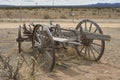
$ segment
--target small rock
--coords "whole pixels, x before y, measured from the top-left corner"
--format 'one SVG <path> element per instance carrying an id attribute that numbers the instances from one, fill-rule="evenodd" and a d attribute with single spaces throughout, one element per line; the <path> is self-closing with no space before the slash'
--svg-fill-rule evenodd
<path id="1" fill-rule="evenodd" d="M 7 33 L 10 34 L 10 32 Z"/>
<path id="2" fill-rule="evenodd" d="M 106 73 L 104 74 L 109 73 L 109 71 L 105 71 L 102 73 Z"/>
<path id="3" fill-rule="evenodd" d="M 100 80 L 100 78 L 95 79 L 98 80 Z"/>

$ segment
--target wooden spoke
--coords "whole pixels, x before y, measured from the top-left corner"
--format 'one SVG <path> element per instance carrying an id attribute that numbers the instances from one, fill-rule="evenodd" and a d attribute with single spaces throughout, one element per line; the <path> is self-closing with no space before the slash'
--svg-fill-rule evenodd
<path id="1" fill-rule="evenodd" d="M 85 31 L 87 31 L 87 22 L 85 20 Z"/>
<path id="2" fill-rule="evenodd" d="M 36 33 L 36 37 L 38 42 L 41 43 L 40 34 Z"/>
<path id="3" fill-rule="evenodd" d="M 90 56 L 90 50 L 88 46 L 88 58 L 91 59 Z"/>
<path id="4" fill-rule="evenodd" d="M 96 33 L 97 29 L 94 29 L 96 30 L 92 33 Z"/>
<path id="5" fill-rule="evenodd" d="M 98 56 L 100 53 L 97 51 L 99 50 L 96 50 L 91 44 L 91 48 L 96 52 L 97 52 Z"/>
<path id="6" fill-rule="evenodd" d="M 82 51 L 85 47 L 83 46 L 79 52 L 80 54 Z"/>
<path id="7" fill-rule="evenodd" d="M 87 48 L 86 46 L 84 52 L 85 50 L 85 52 L 83 56 L 85 59 L 87 54 L 87 52 L 86 54 L 87 50 Z"/>
<path id="8" fill-rule="evenodd" d="M 91 47 L 91 45 L 89 48 L 94 58 L 95 60 L 96 58 L 96 57 Z"/>
<path id="9" fill-rule="evenodd" d="M 101 47 L 101 45 L 96 43 L 91 43 L 91 44 Z"/>
<path id="10" fill-rule="evenodd" d="M 89 33 L 90 32 L 92 28 L 92 24 L 91 22 L 89 29 Z"/>

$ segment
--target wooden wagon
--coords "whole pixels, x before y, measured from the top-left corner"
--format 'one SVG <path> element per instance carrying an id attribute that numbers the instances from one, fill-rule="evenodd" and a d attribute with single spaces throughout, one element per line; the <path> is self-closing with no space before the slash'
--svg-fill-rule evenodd
<path id="1" fill-rule="evenodd" d="M 65 29 L 61 28 L 59 24 L 53 25 L 52 23 L 49 25 L 33 24 L 29 25 L 29 29 L 25 24 L 23 26 L 19 26 L 18 31 L 18 36 L 16 40 L 17 40 L 19 49 L 19 53 L 21 53 L 22 50 L 21 45 L 23 41 L 31 41 L 32 43 L 32 48 L 39 51 L 39 55 L 41 56 L 42 68 L 47 71 L 53 71 L 55 63 L 55 52 L 58 48 L 62 48 L 66 49 L 66 46 L 70 45 L 74 46 L 74 48 L 79 56 L 83 57 L 88 60 L 97 61 L 101 58 L 104 52 L 105 46 L 105 41 L 110 41 L 110 36 L 108 35 L 104 35 L 102 30 L 99 26 L 99 25 L 94 22 L 90 20 L 83 20 L 73 29 Z M 21 33 L 21 29 L 23 29 L 23 36 Z M 30 27 L 32 26 L 33 28 Z M 23 37 L 26 36 L 28 37 Z"/>

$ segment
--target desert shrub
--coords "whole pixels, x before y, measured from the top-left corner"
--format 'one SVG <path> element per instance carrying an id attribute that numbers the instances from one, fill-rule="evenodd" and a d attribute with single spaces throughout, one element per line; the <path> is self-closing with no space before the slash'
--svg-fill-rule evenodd
<path id="1" fill-rule="evenodd" d="M 116 12 L 120 12 L 119 8 L 117 11 L 116 9 Z"/>
<path id="2" fill-rule="evenodd" d="M 82 11 L 87 11 L 87 9 L 82 9 Z"/>
<path id="3" fill-rule="evenodd" d="M 60 17 L 61 19 L 65 19 L 68 18 L 64 15 L 61 15 Z"/>
<path id="4" fill-rule="evenodd" d="M 29 10 L 33 10 L 33 8 L 26 8 Z"/>
<path id="5" fill-rule="evenodd" d="M 61 13 L 61 10 L 59 10 L 59 13 Z"/>
<path id="6" fill-rule="evenodd" d="M 50 19 L 50 17 L 47 13 L 45 16 L 44 14 L 44 19 Z"/>
<path id="7" fill-rule="evenodd" d="M 7 10 L 6 15 L 9 19 L 10 18 L 12 14 L 12 12 L 8 11 Z"/>
<path id="8" fill-rule="evenodd" d="M 108 18 L 111 18 L 111 15 L 109 15 Z"/>
<path id="9" fill-rule="evenodd" d="M 92 15 L 96 15 L 95 11 L 94 13 L 93 11 Z"/>
<path id="10" fill-rule="evenodd" d="M 75 11 L 79 11 L 79 9 L 77 8 L 75 9 L 73 10 Z M 86 9 L 86 11 L 87 11 L 87 10 Z"/>
<path id="11" fill-rule="evenodd" d="M 73 10 L 73 8 L 71 8 L 71 13 Z"/>
<path id="12" fill-rule="evenodd" d="M 23 61 L 21 62 L 21 60 L 16 61 L 17 62 L 12 64 L 12 61 L 10 57 L 5 57 L 5 56 L 0 55 L 0 60 L 1 62 L 0 62 L 0 77 L 3 78 L 4 80 L 20 80 L 20 73 L 19 72 L 22 66 L 23 63 Z M 1 76 L 1 74 L 4 76 Z M 16 59 L 17 60 L 17 59 Z M 4 79 L 5 78 L 5 79 Z"/>
<path id="13" fill-rule="evenodd" d="M 56 10 L 56 8 L 52 8 L 52 10 Z"/>

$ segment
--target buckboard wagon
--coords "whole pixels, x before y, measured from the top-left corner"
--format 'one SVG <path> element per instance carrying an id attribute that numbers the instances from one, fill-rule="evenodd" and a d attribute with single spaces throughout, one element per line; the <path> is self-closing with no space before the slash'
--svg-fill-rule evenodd
<path id="1" fill-rule="evenodd" d="M 73 29 L 67 29 L 61 28 L 59 24 L 53 25 L 51 22 L 50 25 L 32 24 L 27 27 L 26 27 L 25 23 L 22 27 L 21 24 L 18 29 L 18 36 L 16 40 L 18 43 L 19 53 L 23 52 L 22 51 L 21 45 L 23 41 L 31 41 L 32 43 L 32 48 L 38 51 L 39 51 L 39 56 L 41 61 L 41 65 L 44 70 L 47 71 L 53 71 L 55 63 L 55 52 L 58 48 L 62 48 L 66 49 L 66 47 L 71 45 L 75 47 L 74 48 L 79 56 L 83 57 L 85 59 L 94 61 L 98 61 L 102 56 L 104 52 L 105 46 L 105 41 L 110 41 L 110 36 L 108 35 L 104 35 L 102 30 L 97 23 L 94 22 L 90 20 L 83 20 Z M 24 31 L 23 32 L 23 33 L 20 32 Z M 31 28 L 32 27 L 34 28 Z"/>

